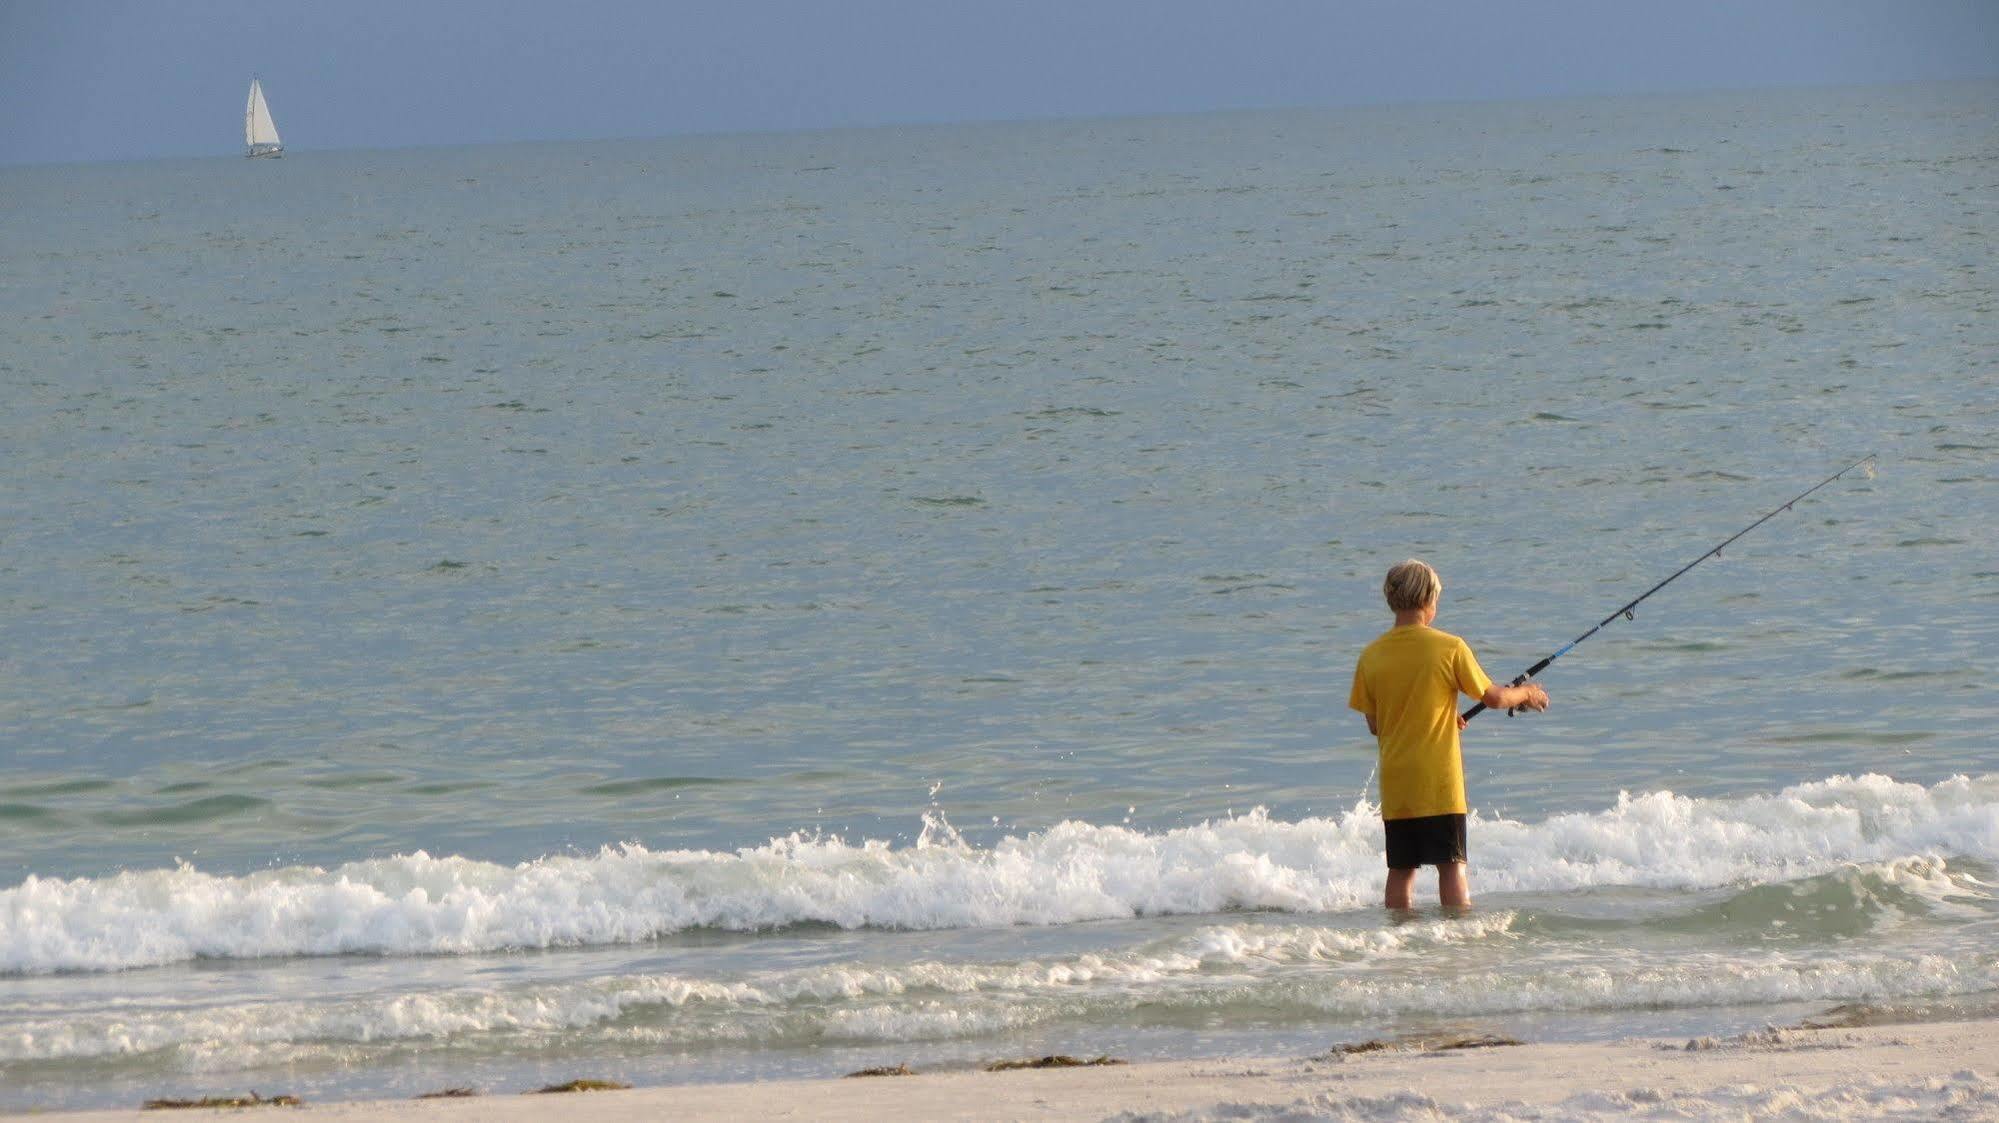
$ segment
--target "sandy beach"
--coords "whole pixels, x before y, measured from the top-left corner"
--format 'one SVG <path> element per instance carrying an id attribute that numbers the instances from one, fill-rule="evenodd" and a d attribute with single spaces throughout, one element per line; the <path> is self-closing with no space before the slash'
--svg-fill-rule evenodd
<path id="1" fill-rule="evenodd" d="M 1906 1118 L 1999 1119 L 1999 1035 L 1990 1021 L 1820 1029 L 1775 1029 L 1727 1038 L 1455 1047 L 1443 1042 L 1408 1042 L 1364 1052 L 1009 1071 L 959 1071 L 891 1077 L 657 1087 L 562 1096 L 492 1094 L 460 1099 L 352 1102 L 263 1110 L 352 1122 L 548 1119 L 559 1114 L 569 1123 L 638 1121 L 664 1118 L 853 1120 L 1160 1119 L 1176 1120 L 1733 1118 L 1738 1119 Z M 163 1118 L 159 1113 L 124 1110 L 66 1114 L 71 1123 Z M 198 1110 L 167 1117 L 211 1117 L 225 1112 Z"/>

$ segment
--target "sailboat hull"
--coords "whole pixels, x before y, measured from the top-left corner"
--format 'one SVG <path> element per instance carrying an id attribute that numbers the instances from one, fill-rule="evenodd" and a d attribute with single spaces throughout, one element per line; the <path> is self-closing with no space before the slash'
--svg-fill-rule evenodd
<path id="1" fill-rule="evenodd" d="M 253 146 L 245 154 L 247 158 L 280 158 L 283 153 L 282 145 L 270 145 L 268 146 Z"/>

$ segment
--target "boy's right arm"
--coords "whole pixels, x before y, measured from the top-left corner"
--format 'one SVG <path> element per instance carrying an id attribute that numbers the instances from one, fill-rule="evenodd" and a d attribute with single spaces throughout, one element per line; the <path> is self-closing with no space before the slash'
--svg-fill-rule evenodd
<path id="1" fill-rule="evenodd" d="M 1544 688 L 1537 683 L 1530 682 L 1517 686 L 1493 684 L 1485 691 L 1480 700 L 1489 710 L 1497 710 L 1522 708 L 1537 712 L 1545 711 L 1549 705 L 1549 698 Z"/>
<path id="2" fill-rule="evenodd" d="M 1349 708 L 1360 713 L 1365 717 L 1370 734 L 1378 735 L 1378 728 L 1374 712 L 1374 700 L 1365 675 L 1357 662 L 1353 678 L 1349 701 Z"/>

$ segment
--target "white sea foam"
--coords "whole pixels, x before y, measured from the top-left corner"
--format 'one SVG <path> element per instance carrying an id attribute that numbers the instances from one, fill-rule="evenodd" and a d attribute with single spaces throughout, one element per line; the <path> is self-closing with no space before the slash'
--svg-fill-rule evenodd
<path id="1" fill-rule="evenodd" d="M 1588 961 L 1552 965 L 1520 964 L 1505 969 L 1464 972 L 1441 987 L 1433 976 L 1344 981 L 1340 987 L 1304 993 L 1299 1000 L 1343 1017 L 1419 1014 L 1457 1016 L 1546 1011 L 1615 1010 L 1894 998 L 1979 993 L 1999 986 L 1994 955 L 1849 953 L 1831 957 L 1820 953 L 1700 954 L 1650 964 L 1627 950 Z"/>
<path id="2" fill-rule="evenodd" d="M 1519 943 L 1512 912 L 1376 928 L 1336 928 L 1251 922 L 1208 926 L 1126 951 L 989 963 L 831 964 L 710 979 L 670 973 L 605 976 L 565 982 L 469 987 L 298 1001 L 119 1003 L 103 1009 L 54 1013 L 19 1010 L 0 1018 L 0 1065 L 165 1053 L 178 1065 L 206 1071 L 358 1055 L 420 1040 L 426 1048 L 529 1049 L 553 1042 L 684 1048 L 732 1042 L 925 1042 L 971 1037 L 1065 1020 L 1100 1021 L 1141 1005 L 1152 1010 L 1237 1008 L 1317 1024 L 1409 1015 L 1454 1017 L 1520 1013 L 1938 996 L 1999 988 L 1999 959 L 1988 949 L 1958 947 L 1956 954 L 1912 954 L 1899 949 L 1849 949 L 1838 956 L 1757 948 L 1656 959 L 1627 949 Z M 1439 983 L 1437 955 L 1455 948 L 1448 983 Z M 1489 948 L 1480 968 L 1466 959 Z"/>
<path id="3" fill-rule="evenodd" d="M 1452 1102 L 1411 1090 L 1375 1095 L 1321 1094 L 1283 1104 L 1226 1103 L 1187 1113 L 1121 1113 L 1105 1123 L 1392 1123 L 1445 1120 L 1479 1123 L 1588 1123 L 1595 1121 L 1722 1119 L 1752 1121 L 1999 1119 L 1999 1082 L 1967 1070 L 1939 1079 L 1874 1078 L 1814 1089 L 1785 1084 L 1728 1086 L 1704 1091 L 1643 1090 L 1581 1093 L 1552 1104 L 1505 1103 L 1480 1105 Z"/>
<path id="4" fill-rule="evenodd" d="M 1515 914 L 1498 912 L 1460 920 L 1426 922 L 1381 929 L 1339 929 L 1305 926 L 1217 925 L 1126 953 L 1090 953 L 1062 959 L 995 963 L 922 962 L 893 966 L 845 963 L 755 974 L 741 979 L 700 979 L 671 974 L 614 976 L 557 984 L 366 996 L 309 1003 L 290 1001 L 148 1007 L 120 1004 L 108 1011 L 50 1015 L 20 1010 L 0 1020 L 0 1062 L 126 1055 L 194 1045 L 211 1051 L 296 1042 L 377 1042 L 496 1033 L 546 1033 L 605 1026 L 638 1012 L 680 1012 L 676 1024 L 623 1027 L 613 1035 L 659 1043 L 697 1041 L 719 1036 L 737 1039 L 816 1036 L 872 1040 L 922 1040 L 961 1036 L 1046 1019 L 1064 1007 L 1138 996 L 1166 1000 L 1172 988 L 1198 989 L 1206 976 L 1232 968 L 1263 969 L 1297 963 L 1361 962 L 1443 945 L 1481 941 L 1508 932 Z M 983 1005 L 961 1001 L 981 995 L 995 1000 Z"/>
<path id="5" fill-rule="evenodd" d="M 1837 957 L 1747 951 L 1649 963 L 1611 952 L 1581 963 L 1575 948 L 1504 950 L 1505 968 L 1457 973 L 1444 986 L 1427 962 L 1445 945 L 1481 946 L 1510 934 L 1510 915 L 1493 915 L 1367 931 L 1245 924 L 1211 926 L 1134 951 L 1007 963 L 837 964 L 708 980 L 664 973 L 301 1001 L 122 1003 L 92 1011 L 10 1017 L 0 1023 L 0 1065 L 160 1055 L 176 1068 L 225 1071 L 334 1059 L 353 1064 L 413 1042 L 425 1049 L 514 1050 L 590 1045 L 690 1048 L 725 1042 L 924 1042 L 979 1036 L 1067 1019 L 1093 1020 L 1141 1005 L 1151 1010 L 1244 1008 L 1266 1019 L 1283 1011 L 1314 1025 L 1363 1017 L 1446 1016 L 1917 996 L 1989 991 L 1999 984 L 1992 957 L 1850 952 Z"/>
<path id="6" fill-rule="evenodd" d="M 1212 1010 L 1232 1005 L 1322 1022 L 1324 1016 L 1462 1015 L 1908 996 L 1990 990 L 1996 983 L 1990 955 L 1981 965 L 1957 964 L 1942 956 L 1847 955 L 1837 960 L 1769 954 L 1706 956 L 1649 966 L 1624 961 L 1577 965 L 1571 955 L 1514 960 L 1506 969 L 1468 973 L 1441 987 L 1432 970 L 1355 972 L 1341 968 L 1405 965 L 1445 944 L 1476 944 L 1508 932 L 1507 916 L 1368 932 L 1243 925 L 1213 926 L 1149 949 L 1048 961 L 978 964 L 917 963 L 896 967 L 841 964 L 719 980 L 657 974 L 597 978 L 566 983 L 360 996 L 333 1000 L 171 1004 L 17 1019 L 0 1026 L 0 1064 L 128 1056 L 171 1051 L 185 1067 L 220 1069 L 384 1049 L 414 1041 L 474 1049 L 558 1041 L 681 1047 L 734 1042 L 918 1042 L 970 1037 L 1131 1008 Z M 1302 962 L 1329 968 L 1303 975 L 1283 969 Z"/>
<path id="7" fill-rule="evenodd" d="M 640 941 L 696 927 L 755 931 L 802 923 L 913 929 L 1055 924 L 1141 915 L 1204 914 L 1233 909 L 1330 912 L 1367 905 L 1380 891 L 1380 823 L 1364 806 L 1342 816 L 1283 823 L 1261 813 L 1156 833 L 1070 821 L 985 848 L 967 846 L 939 822 L 913 847 L 796 835 L 735 853 L 609 848 L 593 856 L 544 858 L 511 866 L 419 853 L 328 868 L 295 867 L 230 878 L 183 867 L 68 880 L 32 877 L 0 894 L 0 973 L 111 970 L 194 959 L 339 954 L 441 954 Z M 1930 855 L 1999 859 L 1999 775 L 1951 779 L 1926 788 L 1871 774 L 1798 785 L 1774 795 L 1732 800 L 1693 799 L 1664 793 L 1622 797 L 1605 811 L 1559 815 L 1538 824 L 1479 819 L 1473 835 L 1481 891 L 1560 891 L 1603 886 L 1694 888 L 1782 881 L 1860 863 Z"/>

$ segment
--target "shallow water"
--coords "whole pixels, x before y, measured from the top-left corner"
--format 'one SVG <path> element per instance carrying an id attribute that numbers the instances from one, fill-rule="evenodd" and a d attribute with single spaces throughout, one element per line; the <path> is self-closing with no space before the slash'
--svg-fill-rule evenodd
<path id="1" fill-rule="evenodd" d="M 0 1107 L 77 1106 L 250 1085 L 334 1097 L 601 1075 L 660 1082 L 1066 1051 L 1159 1055 L 1297 1048 L 1446 1023 L 1557 1037 L 1707 1030 L 1861 1001 L 1955 1001 L 1992 992 L 1999 783 L 1984 699 L 1999 631 L 1999 342 L 1992 281 L 1999 87 L 1978 85 L 1280 113 L 0 170 L 5 555 L 0 566 Z M 1478 719 L 1466 737 L 1478 914 L 1395 925 L 1377 913 L 1379 824 L 1367 811 L 1372 745 L 1344 702 L 1353 653 L 1383 625 L 1378 573 L 1413 552 L 1445 573 L 1444 625 L 1507 677 L 1785 499 L 1867 452 L 1881 460 L 1782 514 L 1556 664 L 1549 716 Z"/>

